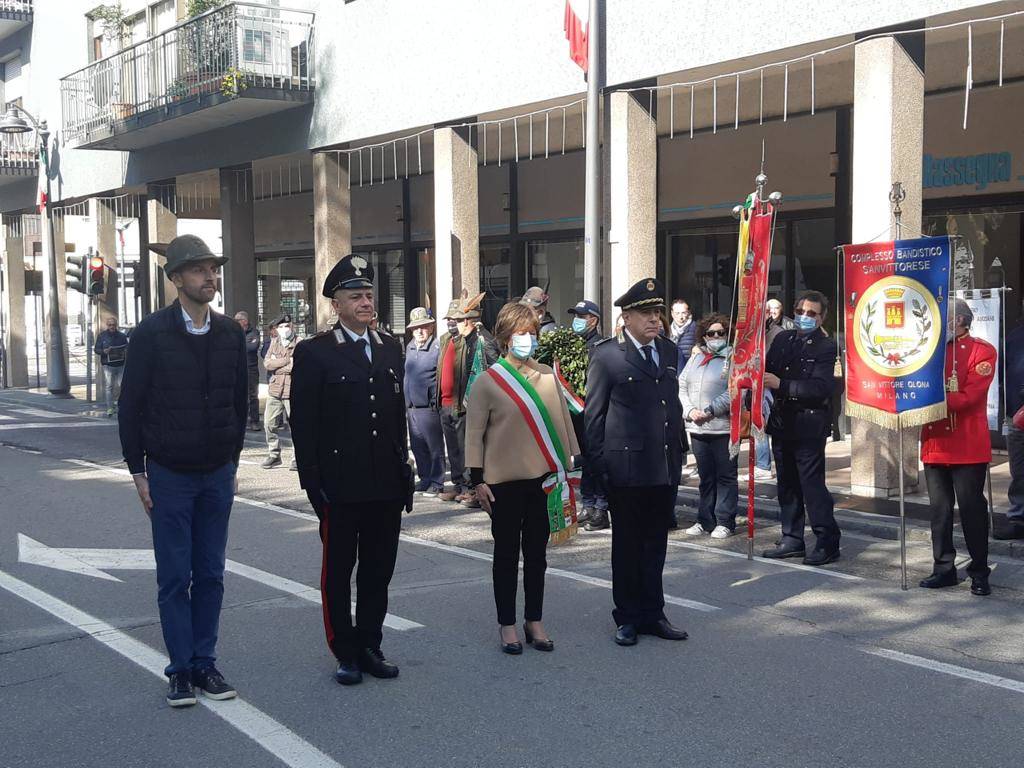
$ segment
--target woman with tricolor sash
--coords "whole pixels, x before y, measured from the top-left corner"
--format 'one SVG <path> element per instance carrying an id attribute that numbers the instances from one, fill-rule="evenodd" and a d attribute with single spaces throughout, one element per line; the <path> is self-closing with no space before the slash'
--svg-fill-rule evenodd
<path id="1" fill-rule="evenodd" d="M 542 616 L 547 543 L 569 539 L 576 531 L 575 503 L 580 473 L 572 471 L 572 457 L 580 453 L 568 410 L 553 369 L 532 359 L 540 327 L 535 311 L 520 304 L 506 304 L 498 314 L 493 334 L 503 356 L 476 380 L 468 400 L 465 459 L 478 500 L 490 516 L 494 547 L 492 575 L 502 651 L 520 655 L 523 649 L 516 628 L 516 600 L 520 551 L 523 559 L 523 580 L 525 597 L 524 630 L 526 642 L 538 650 L 551 651 L 554 646 L 542 623 Z"/>

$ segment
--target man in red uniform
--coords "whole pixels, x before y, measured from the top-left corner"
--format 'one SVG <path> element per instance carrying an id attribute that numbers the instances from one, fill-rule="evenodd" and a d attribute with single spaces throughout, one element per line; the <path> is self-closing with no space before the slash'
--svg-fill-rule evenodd
<path id="1" fill-rule="evenodd" d="M 987 342 L 969 335 L 973 314 L 966 302 L 957 298 L 945 362 L 945 375 L 947 383 L 947 418 L 925 425 L 922 431 L 922 458 L 932 512 L 931 531 L 934 562 L 933 574 L 919 583 L 922 588 L 938 588 L 958 585 L 953 539 L 954 499 L 959 508 L 962 528 L 971 560 L 966 570 L 972 581 L 971 592 L 975 595 L 988 595 L 991 591 L 988 579 L 990 570 L 987 564 L 989 525 L 987 501 L 983 490 L 991 452 L 986 413 L 987 393 L 995 372 L 996 349 Z"/>

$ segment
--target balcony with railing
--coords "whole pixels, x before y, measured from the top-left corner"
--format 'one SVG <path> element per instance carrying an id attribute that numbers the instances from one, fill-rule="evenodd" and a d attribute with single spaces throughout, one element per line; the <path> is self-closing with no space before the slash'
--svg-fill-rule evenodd
<path id="1" fill-rule="evenodd" d="M 0 186 L 14 182 L 21 178 L 28 176 L 36 176 L 39 172 L 39 138 L 35 129 L 24 133 L 14 134 L 0 134 Z"/>
<path id="2" fill-rule="evenodd" d="M 33 17 L 33 0 L 0 0 L 0 40 L 5 38 L 32 23 Z"/>
<path id="3" fill-rule="evenodd" d="M 314 86 L 314 13 L 253 3 L 231 2 L 181 23 L 160 34 L 125 48 L 61 79 L 64 140 L 83 148 L 127 150 L 140 149 L 312 102 Z"/>

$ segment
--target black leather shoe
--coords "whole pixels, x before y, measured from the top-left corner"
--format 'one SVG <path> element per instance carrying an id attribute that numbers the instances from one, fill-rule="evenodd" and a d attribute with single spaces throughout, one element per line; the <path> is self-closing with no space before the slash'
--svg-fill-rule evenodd
<path id="1" fill-rule="evenodd" d="M 501 635 L 501 627 L 499 627 L 499 639 L 502 652 L 511 655 L 520 655 L 523 651 L 523 645 L 517 640 L 513 642 L 505 642 Z"/>
<path id="2" fill-rule="evenodd" d="M 585 526 L 585 530 L 589 532 L 606 529 L 610 526 L 608 514 L 606 510 L 595 510 L 589 518 Z"/>
<path id="3" fill-rule="evenodd" d="M 541 651 L 549 652 L 554 650 L 554 642 L 550 639 L 535 639 L 530 631 L 526 622 L 525 621 L 523 626 L 526 643 L 535 649 Z"/>
<path id="4" fill-rule="evenodd" d="M 806 557 L 806 551 L 805 547 L 792 544 L 778 544 L 772 549 L 763 551 L 761 557 L 772 559 L 801 558 Z"/>
<path id="5" fill-rule="evenodd" d="M 817 549 L 805 557 L 803 561 L 804 565 L 817 566 L 821 566 L 835 561 L 840 558 L 840 548 L 831 550 Z"/>
<path id="6" fill-rule="evenodd" d="M 986 596 L 991 594 L 991 589 L 988 576 L 972 576 L 971 591 L 972 594 L 978 596 Z"/>
<path id="7" fill-rule="evenodd" d="M 399 669 L 397 665 L 387 662 L 383 654 L 378 647 L 375 649 L 363 649 L 360 653 L 358 659 L 358 666 L 361 671 L 381 679 L 389 679 L 396 678 L 399 674 Z"/>
<path id="8" fill-rule="evenodd" d="M 934 573 L 920 582 L 919 586 L 923 588 L 940 588 L 957 586 L 959 582 L 955 571 L 948 571 L 950 572 L 936 574 Z"/>
<path id="9" fill-rule="evenodd" d="M 624 624 L 617 627 L 614 640 L 619 646 L 632 646 L 637 644 L 638 640 L 636 627 L 632 624 Z"/>
<path id="10" fill-rule="evenodd" d="M 679 525 L 677 515 L 675 511 L 673 510 L 669 523 L 668 529 L 673 530 L 678 529 Z"/>
<path id="11" fill-rule="evenodd" d="M 577 518 L 577 524 L 582 528 L 594 514 L 596 510 L 592 507 L 583 507 Z"/>
<path id="12" fill-rule="evenodd" d="M 653 635 L 666 640 L 686 640 L 688 637 L 688 633 L 673 626 L 668 620 L 663 618 L 656 622 L 651 624 L 643 625 L 638 629 L 641 634 Z"/>
<path id="13" fill-rule="evenodd" d="M 996 524 L 993 530 L 992 537 L 996 540 L 1017 540 L 1024 539 L 1024 521 L 1008 520 L 1003 523 Z"/>
<path id="14" fill-rule="evenodd" d="M 356 663 L 348 661 L 340 662 L 337 670 L 334 675 L 337 682 L 343 685 L 353 685 L 362 683 L 363 679 L 362 672 Z"/>

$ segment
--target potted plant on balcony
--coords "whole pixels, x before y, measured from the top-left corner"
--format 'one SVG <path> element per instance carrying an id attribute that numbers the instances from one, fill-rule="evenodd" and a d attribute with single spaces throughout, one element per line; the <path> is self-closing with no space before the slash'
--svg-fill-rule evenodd
<path id="1" fill-rule="evenodd" d="M 103 38 L 119 51 L 123 50 L 131 41 L 131 29 L 120 0 L 116 3 L 97 6 L 89 15 L 92 20 L 99 23 L 103 31 Z M 111 70 L 112 77 L 111 88 L 107 105 L 111 120 L 123 120 L 133 115 L 135 111 L 135 104 L 121 99 L 122 88 L 133 75 L 130 65 L 115 63 Z"/>

